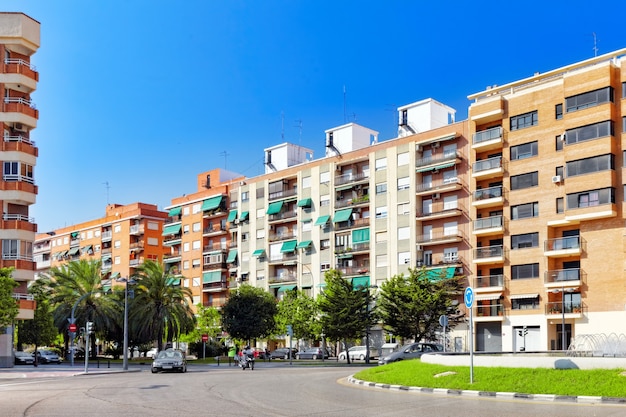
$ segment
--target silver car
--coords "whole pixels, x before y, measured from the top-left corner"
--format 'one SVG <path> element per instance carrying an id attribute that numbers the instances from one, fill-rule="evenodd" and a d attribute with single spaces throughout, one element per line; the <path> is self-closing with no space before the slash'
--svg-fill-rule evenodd
<path id="1" fill-rule="evenodd" d="M 386 355 L 379 358 L 378 363 L 380 365 L 386 364 L 402 360 L 420 358 L 424 353 L 443 352 L 443 346 L 438 344 L 432 343 L 417 342 L 404 345 L 397 351 Z"/>
<path id="2" fill-rule="evenodd" d="M 154 359 L 151 368 L 151 372 L 156 373 L 162 371 L 177 371 L 183 373 L 187 371 L 187 362 L 184 353 L 177 349 L 168 349 L 166 350 L 160 351 Z"/>

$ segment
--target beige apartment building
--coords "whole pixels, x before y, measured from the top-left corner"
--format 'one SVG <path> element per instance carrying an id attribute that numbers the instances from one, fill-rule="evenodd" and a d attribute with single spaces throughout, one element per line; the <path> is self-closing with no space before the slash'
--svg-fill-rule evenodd
<path id="1" fill-rule="evenodd" d="M 39 114 L 30 96 L 36 89 L 40 75 L 30 61 L 40 45 L 40 23 L 22 13 L 0 13 L 0 53 L 3 59 L 0 69 L 0 87 L 3 99 L 0 111 L 0 123 L 2 127 L 3 137 L 0 153 L 3 166 L 3 176 L 0 182 L 0 198 L 3 214 L 0 223 L 0 236 L 2 243 L 2 257 L 0 261 L 0 267 L 14 267 L 13 278 L 19 285 L 13 291 L 19 307 L 18 320 L 25 320 L 34 318 L 35 301 L 27 292 L 28 283 L 34 279 L 35 265 L 33 261 L 32 248 L 37 226 L 29 213 L 30 206 L 35 203 L 38 189 L 35 183 L 34 169 L 38 154 L 38 149 L 33 139 L 32 132 L 37 126 Z M 13 325 L 0 330 L 0 367 L 13 367 Z"/>

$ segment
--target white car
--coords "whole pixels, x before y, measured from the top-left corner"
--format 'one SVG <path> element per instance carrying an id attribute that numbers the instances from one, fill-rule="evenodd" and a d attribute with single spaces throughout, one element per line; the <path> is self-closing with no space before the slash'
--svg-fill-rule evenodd
<path id="1" fill-rule="evenodd" d="M 158 349 L 156 348 L 152 348 L 146 353 L 146 357 L 154 359 L 156 356 L 158 352 Z"/>
<path id="2" fill-rule="evenodd" d="M 354 346 L 348 349 L 351 360 L 364 360 L 366 356 L 367 350 L 366 346 Z M 338 360 L 346 360 L 346 351 L 341 351 L 338 356 Z M 372 350 L 370 347 L 370 358 L 372 355 Z"/>

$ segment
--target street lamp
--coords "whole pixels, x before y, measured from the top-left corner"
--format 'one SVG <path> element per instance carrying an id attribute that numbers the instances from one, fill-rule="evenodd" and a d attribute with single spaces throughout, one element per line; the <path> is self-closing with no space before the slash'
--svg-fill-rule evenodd
<path id="1" fill-rule="evenodd" d="M 379 288 L 377 285 L 368 286 L 367 292 L 366 319 L 366 348 L 365 363 L 370 365 L 370 317 L 369 319 L 370 313 L 370 304 L 372 303 L 370 290 Z"/>
<path id="2" fill-rule="evenodd" d="M 566 285 L 562 284 L 562 288 L 559 290 L 553 290 L 554 294 L 555 293 L 561 292 L 561 310 L 562 322 L 561 341 L 562 343 L 561 350 L 567 350 L 566 344 L 567 334 L 566 336 L 565 311 L 565 286 Z M 571 289 L 568 289 L 568 293 L 572 291 Z"/>
<path id="3" fill-rule="evenodd" d="M 128 370 L 128 285 L 130 284 L 132 285 L 136 283 L 134 279 L 120 278 L 115 281 L 125 283 L 125 287 L 124 308 L 124 316 L 123 331 L 124 335 L 123 346 L 123 370 Z"/>

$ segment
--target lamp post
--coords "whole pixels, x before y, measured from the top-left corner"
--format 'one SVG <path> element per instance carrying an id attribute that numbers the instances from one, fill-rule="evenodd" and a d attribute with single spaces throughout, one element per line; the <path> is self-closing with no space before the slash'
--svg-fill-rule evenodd
<path id="1" fill-rule="evenodd" d="M 370 290 L 379 288 L 375 285 L 371 285 L 373 286 L 368 286 L 367 293 L 366 317 L 366 348 L 365 363 L 370 364 L 370 309 L 370 304 L 372 303 Z"/>
<path id="2" fill-rule="evenodd" d="M 124 315 L 123 332 L 124 336 L 123 343 L 123 370 L 128 371 L 128 285 L 131 284 L 131 285 L 137 283 L 132 279 L 120 278 L 115 281 L 125 283 L 124 310 Z"/>

